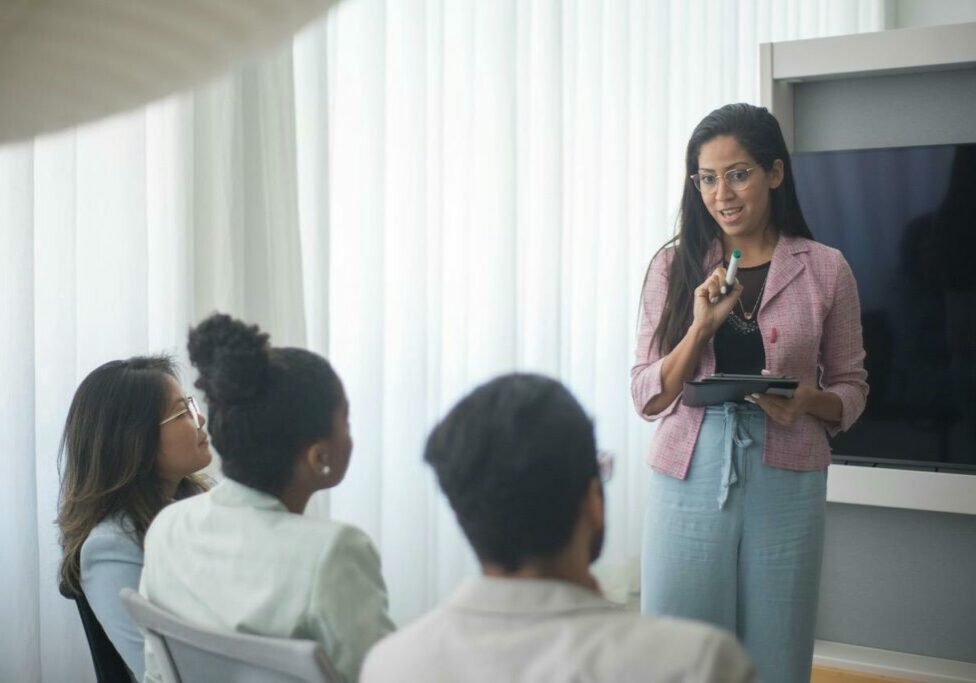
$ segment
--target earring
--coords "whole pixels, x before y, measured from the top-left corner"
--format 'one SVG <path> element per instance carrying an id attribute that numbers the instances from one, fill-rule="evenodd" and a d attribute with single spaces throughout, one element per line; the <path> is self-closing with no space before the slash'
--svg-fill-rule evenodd
<path id="1" fill-rule="evenodd" d="M 331 471 L 331 467 L 327 460 L 324 459 L 329 455 L 327 453 L 323 453 L 323 459 L 321 463 L 320 468 L 321 474 L 327 476 Z"/>
<path id="2" fill-rule="evenodd" d="M 323 475 L 327 475 L 331 472 L 331 468 L 329 464 L 324 464 L 321 468 L 321 472 Z"/>

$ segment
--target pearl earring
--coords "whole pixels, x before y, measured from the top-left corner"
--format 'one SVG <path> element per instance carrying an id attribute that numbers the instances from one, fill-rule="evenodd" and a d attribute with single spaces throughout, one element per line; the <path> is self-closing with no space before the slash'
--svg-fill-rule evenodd
<path id="1" fill-rule="evenodd" d="M 327 475 L 331 472 L 331 468 L 329 464 L 324 464 L 321 468 L 321 472 L 323 475 Z"/>

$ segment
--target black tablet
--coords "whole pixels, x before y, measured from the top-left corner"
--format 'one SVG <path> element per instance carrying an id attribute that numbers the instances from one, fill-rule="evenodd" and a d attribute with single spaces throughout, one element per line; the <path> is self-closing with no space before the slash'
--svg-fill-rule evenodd
<path id="1" fill-rule="evenodd" d="M 753 393 L 764 393 L 787 397 L 792 397 L 799 382 L 795 377 L 776 375 L 758 375 L 719 373 L 697 381 L 685 382 L 682 400 L 684 404 L 690 406 L 704 406 L 720 404 L 731 401 L 741 401 L 746 396 Z"/>

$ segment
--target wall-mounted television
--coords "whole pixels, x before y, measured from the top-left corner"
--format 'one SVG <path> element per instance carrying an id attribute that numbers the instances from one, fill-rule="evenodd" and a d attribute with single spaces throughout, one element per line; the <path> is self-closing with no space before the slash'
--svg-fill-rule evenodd
<path id="1" fill-rule="evenodd" d="M 859 289 L 870 394 L 864 414 L 852 429 L 831 440 L 835 462 L 976 473 L 976 145 L 969 144 L 796 153 L 793 162 L 800 204 L 816 240 L 839 249 L 850 263 Z"/>

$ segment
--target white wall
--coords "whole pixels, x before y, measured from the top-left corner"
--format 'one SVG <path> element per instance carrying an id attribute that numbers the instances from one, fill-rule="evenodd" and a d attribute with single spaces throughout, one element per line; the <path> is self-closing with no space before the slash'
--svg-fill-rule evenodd
<path id="1" fill-rule="evenodd" d="M 886 9 L 886 24 L 889 29 L 897 29 L 971 22 L 976 22 L 976 0 L 889 0 Z"/>

